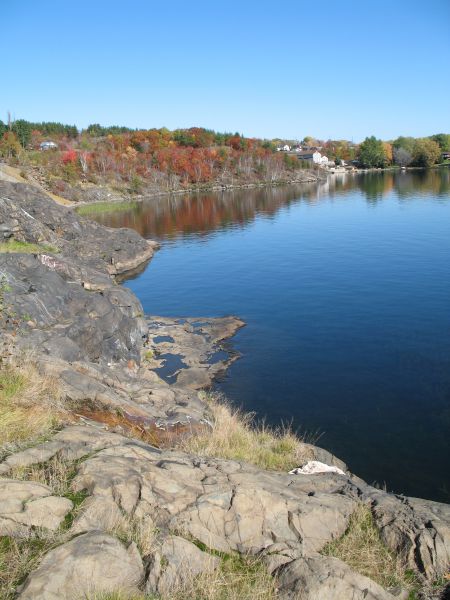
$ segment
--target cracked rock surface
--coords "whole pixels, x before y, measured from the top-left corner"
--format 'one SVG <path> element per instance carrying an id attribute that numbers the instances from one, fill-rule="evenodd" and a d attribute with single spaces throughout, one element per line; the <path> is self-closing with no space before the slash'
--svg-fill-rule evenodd
<path id="1" fill-rule="evenodd" d="M 0 479 L 0 536 L 26 537 L 32 528 L 43 528 L 55 531 L 61 524 L 66 516 L 73 508 L 73 504 L 69 499 L 60 497 L 54 496 L 51 489 L 47 486 L 33 481 L 19 481 L 12 479 Z"/>
<path id="2" fill-rule="evenodd" d="M 450 559 L 450 511 L 447 505 L 394 496 L 345 475 L 330 473 L 300 476 L 262 470 L 236 461 L 201 458 L 177 451 L 157 449 L 147 444 L 91 426 L 77 425 L 65 429 L 31 452 L 24 451 L 2 463 L 5 477 L 10 464 L 29 464 L 55 452 L 66 458 L 80 460 L 72 486 L 74 492 L 83 491 L 89 495 L 79 510 L 69 533 L 75 537 L 49 553 L 38 568 L 30 574 L 19 597 L 29 599 L 72 598 L 71 589 L 88 569 L 95 589 L 107 590 L 112 580 L 117 588 L 131 589 L 134 585 L 153 593 L 164 593 L 182 581 L 194 567 L 195 573 L 211 572 L 219 565 L 218 553 L 237 553 L 260 557 L 279 581 L 279 598 L 312 600 L 329 599 L 393 600 L 393 595 L 371 580 L 357 573 L 342 561 L 319 554 L 326 544 L 342 536 L 359 501 L 371 507 L 376 523 L 389 546 L 408 553 L 411 566 L 430 580 L 442 574 Z M 115 523 L 123 517 L 137 519 L 156 532 L 152 549 L 140 555 L 135 546 L 125 545 L 111 536 Z M 33 498 L 48 500 L 50 491 L 43 486 L 17 482 L 16 500 L 4 506 L 15 512 L 17 508 L 14 503 Z M 4 487 L 15 482 L 1 480 Z M 429 559 L 424 561 L 425 549 Z"/>

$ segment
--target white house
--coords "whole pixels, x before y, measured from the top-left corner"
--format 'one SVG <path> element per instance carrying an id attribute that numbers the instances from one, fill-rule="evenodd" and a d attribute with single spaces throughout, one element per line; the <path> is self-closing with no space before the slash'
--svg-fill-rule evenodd
<path id="1" fill-rule="evenodd" d="M 291 150 L 290 146 L 286 144 L 286 145 L 278 147 L 277 146 L 277 151 L 282 151 L 289 152 Z"/>
<path id="2" fill-rule="evenodd" d="M 305 150 L 306 151 L 301 151 L 297 153 L 299 160 L 304 160 L 311 161 L 316 164 L 322 164 L 321 159 L 323 158 L 322 157 L 321 153 L 317 151 L 313 151 Z"/>
<path id="3" fill-rule="evenodd" d="M 59 145 L 52 141 L 45 141 L 40 144 L 40 149 L 45 151 L 46 150 L 50 150 L 57 149 Z"/>

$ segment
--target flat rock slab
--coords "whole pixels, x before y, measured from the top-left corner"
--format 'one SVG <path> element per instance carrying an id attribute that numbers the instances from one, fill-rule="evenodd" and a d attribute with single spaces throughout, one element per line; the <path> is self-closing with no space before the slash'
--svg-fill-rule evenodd
<path id="1" fill-rule="evenodd" d="M 142 561 L 135 544 L 126 547 L 114 537 L 98 532 L 90 532 L 79 536 L 49 552 L 44 558 L 38 568 L 29 575 L 18 595 L 21 600 L 70 600 L 86 597 L 93 597 L 98 593 L 112 592 L 137 593 L 139 584 L 143 582 L 144 572 Z"/>
<path id="2" fill-rule="evenodd" d="M 144 364 L 167 383 L 190 389 L 201 389 L 209 386 L 215 377 L 224 372 L 239 356 L 236 352 L 232 352 L 223 342 L 233 336 L 245 323 L 236 317 L 231 316 L 219 318 L 172 318 L 153 316 L 148 319 L 148 338 L 143 351 Z"/>
<path id="3" fill-rule="evenodd" d="M 0 479 L 0 536 L 5 535 L 15 537 L 26 537 L 34 527 L 56 530 L 60 526 L 66 516 L 73 508 L 73 504 L 69 499 L 52 495 L 51 487 L 32 481 L 23 481 L 11 479 Z"/>

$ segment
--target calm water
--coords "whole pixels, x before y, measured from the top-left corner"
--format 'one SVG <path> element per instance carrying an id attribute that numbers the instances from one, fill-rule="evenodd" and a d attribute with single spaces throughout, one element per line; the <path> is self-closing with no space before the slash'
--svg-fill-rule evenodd
<path id="1" fill-rule="evenodd" d="M 450 502 L 450 170 L 441 171 L 334 176 L 326 184 L 170 198 L 151 200 L 130 211 L 97 217 L 107 225 L 133 227 L 146 237 L 162 240 L 162 247 L 147 270 L 126 284 L 137 294 L 148 314 L 198 316 L 240 315 L 248 324 L 234 339 L 234 345 L 242 354 L 220 386 L 230 399 L 274 424 L 289 422 L 300 431 L 321 433 L 319 444 L 337 454 L 349 464 L 351 470 L 370 482 L 386 483 L 388 490 Z"/>

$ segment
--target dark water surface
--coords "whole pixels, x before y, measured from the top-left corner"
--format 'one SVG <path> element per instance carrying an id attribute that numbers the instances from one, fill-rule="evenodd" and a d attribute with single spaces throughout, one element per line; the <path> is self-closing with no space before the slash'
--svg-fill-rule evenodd
<path id="1" fill-rule="evenodd" d="M 438 171 L 332 176 L 326 184 L 153 199 L 126 212 L 98 216 L 98 220 L 108 225 L 133 227 L 146 237 L 162 241 L 162 248 L 144 272 L 127 283 L 143 303 L 146 313 L 170 316 L 218 316 L 234 313 L 248 322 L 232 342 L 242 354 L 220 386 L 231 400 L 274 424 L 290 422 L 301 431 L 322 432 L 319 443 L 346 461 L 352 471 L 370 482 L 386 483 L 388 490 L 450 502 L 450 170 Z"/>

